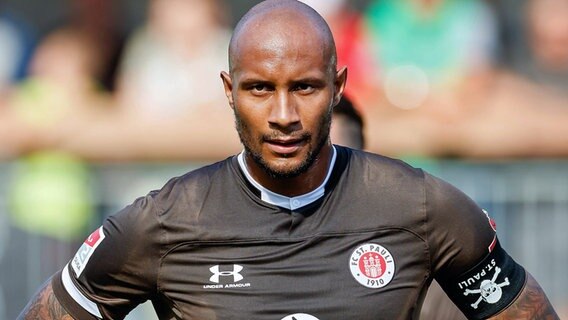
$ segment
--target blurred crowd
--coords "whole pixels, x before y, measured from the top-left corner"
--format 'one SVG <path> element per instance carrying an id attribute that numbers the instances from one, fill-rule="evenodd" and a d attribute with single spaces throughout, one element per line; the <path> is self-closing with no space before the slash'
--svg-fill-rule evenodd
<path id="1" fill-rule="evenodd" d="M 560 157 L 568 155 L 568 64 L 568 3 L 564 0 L 403 0 L 333 1 L 307 0 L 331 25 L 337 43 L 340 66 L 347 65 L 349 69 L 347 96 L 364 118 L 366 149 L 390 156 L 407 157 L 510 158 L 525 157 Z M 48 152 L 88 161 L 175 160 L 216 160 L 239 151 L 240 147 L 218 73 L 227 69 L 226 53 L 237 2 L 202 0 L 148 0 L 144 20 L 126 34 L 117 28 L 118 13 L 110 1 L 82 0 L 72 2 L 69 16 L 49 30 L 34 30 L 32 21 L 21 20 L 7 5 L 0 10 L 0 160 L 10 160 Z"/>
<path id="2" fill-rule="evenodd" d="M 100 162 L 150 161 L 214 161 L 238 152 L 242 149 L 235 130 L 233 115 L 227 103 L 219 73 L 227 68 L 227 49 L 233 25 L 243 12 L 258 0 L 149 0 L 144 3 L 145 17 L 126 30 L 121 25 L 125 1 L 77 0 L 64 3 L 69 14 L 47 28 L 25 18 L 9 2 L 0 4 L 0 160 L 16 164 L 8 201 L 14 225 L 29 231 L 61 239 L 76 239 L 84 235 L 95 211 L 88 164 Z M 410 159 L 437 158 L 486 159 L 555 158 L 568 157 L 568 0 L 303 0 L 322 14 L 332 28 L 338 50 L 338 65 L 348 67 L 346 98 L 337 109 L 332 128 L 332 141 L 390 156 Z M 440 311 L 439 305 L 430 302 L 425 312 Z M 36 1 L 36 15 L 41 15 L 43 1 Z"/>

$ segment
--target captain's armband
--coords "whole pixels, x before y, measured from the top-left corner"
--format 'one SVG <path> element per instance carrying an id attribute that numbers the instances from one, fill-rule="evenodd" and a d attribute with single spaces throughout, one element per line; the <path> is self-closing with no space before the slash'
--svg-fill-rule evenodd
<path id="1" fill-rule="evenodd" d="M 498 242 L 492 250 L 479 264 L 459 276 L 452 279 L 438 279 L 444 290 L 460 310 L 470 319 L 485 319 L 494 315 L 506 308 L 514 301 L 524 286 L 526 279 L 526 274 L 524 268 L 515 262 L 501 247 Z"/>

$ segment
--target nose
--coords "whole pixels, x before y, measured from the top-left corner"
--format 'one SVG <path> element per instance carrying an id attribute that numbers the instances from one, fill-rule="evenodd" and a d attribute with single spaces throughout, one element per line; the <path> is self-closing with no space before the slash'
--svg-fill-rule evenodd
<path id="1" fill-rule="evenodd" d="M 298 111 L 297 105 L 292 93 L 288 92 L 280 92 L 274 96 L 274 101 L 272 106 L 270 115 L 268 120 L 271 125 L 276 127 L 283 128 L 288 128 L 292 126 L 300 123 L 300 117 Z"/>

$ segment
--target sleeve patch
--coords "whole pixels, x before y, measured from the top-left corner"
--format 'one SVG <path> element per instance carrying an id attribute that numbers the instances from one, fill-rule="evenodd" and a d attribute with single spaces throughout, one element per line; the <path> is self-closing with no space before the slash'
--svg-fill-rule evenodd
<path id="1" fill-rule="evenodd" d="M 513 260 L 500 246 L 498 241 L 496 241 L 495 247 L 478 265 L 454 279 L 444 280 L 443 285 L 445 291 L 452 300 L 469 319 L 485 319 L 499 312 L 507 307 L 517 296 L 524 286 L 525 280 L 525 270 Z"/>
<path id="2" fill-rule="evenodd" d="M 105 238 L 103 227 L 102 226 L 94 231 L 85 241 L 79 249 L 75 255 L 71 262 L 72 267 L 75 273 L 76 277 L 79 277 L 85 268 L 90 258 L 96 249 Z"/>

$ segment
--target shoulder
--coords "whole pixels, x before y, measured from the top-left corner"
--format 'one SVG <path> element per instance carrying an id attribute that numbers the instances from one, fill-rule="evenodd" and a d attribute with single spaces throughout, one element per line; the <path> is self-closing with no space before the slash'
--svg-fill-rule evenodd
<path id="1" fill-rule="evenodd" d="M 373 178 L 380 179 L 375 181 L 386 181 L 393 183 L 407 181 L 411 181 L 414 183 L 424 180 L 425 175 L 422 169 L 414 167 L 402 160 L 360 150 L 348 149 L 351 153 L 350 160 L 350 167 L 354 170 L 361 170 L 361 173 Z"/>
<path id="2" fill-rule="evenodd" d="M 400 159 L 398 159 L 367 151 L 355 149 L 350 148 L 336 145 L 336 148 L 350 154 L 350 161 L 365 164 L 372 167 L 387 168 L 395 170 L 399 170 L 411 172 L 416 172 L 421 170 L 414 167 Z"/>
<path id="3" fill-rule="evenodd" d="M 234 169 L 231 158 L 193 170 L 181 176 L 172 178 L 160 189 L 151 191 L 145 196 L 137 198 L 134 202 L 115 214 L 109 217 L 104 226 L 105 232 L 131 235 L 135 238 L 140 234 L 154 235 L 159 238 L 163 233 L 164 228 L 175 228 L 179 230 L 185 230 L 195 224 L 205 204 L 212 199 L 218 200 L 222 195 L 222 190 L 211 191 L 219 185 L 226 184 L 235 185 L 230 182 Z"/>
<path id="4" fill-rule="evenodd" d="M 342 179 L 341 187 L 342 193 L 347 193 L 361 200 L 364 204 L 376 209 L 383 208 L 385 212 L 391 212 L 393 224 L 414 225 L 412 221 L 423 220 L 425 196 L 425 174 L 421 169 L 415 168 L 403 161 L 364 151 L 347 149 L 350 154 L 348 163 Z M 405 214 L 397 214 L 393 212 L 400 212 Z"/>
<path id="5" fill-rule="evenodd" d="M 160 207 L 160 211 L 162 212 L 169 206 L 176 202 L 193 201 L 201 197 L 216 183 L 229 180 L 234 179 L 235 171 L 233 156 L 224 160 L 210 164 L 188 172 L 180 176 L 171 178 L 161 189 L 152 191 L 147 195 Z"/>

